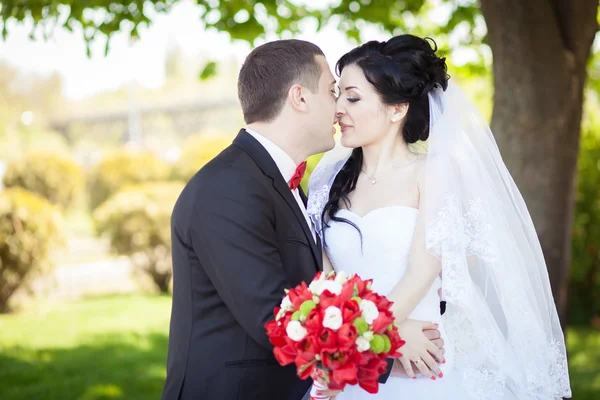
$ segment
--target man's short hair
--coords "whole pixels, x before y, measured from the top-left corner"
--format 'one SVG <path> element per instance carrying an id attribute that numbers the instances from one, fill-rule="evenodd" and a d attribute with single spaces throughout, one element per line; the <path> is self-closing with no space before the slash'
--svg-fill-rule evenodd
<path id="1" fill-rule="evenodd" d="M 321 49 L 314 44 L 306 41 L 291 39 L 293 40 L 280 40 L 267 43 L 255 48 L 247 57 L 241 68 L 238 79 L 238 95 L 246 124 L 257 122 L 269 122 L 276 118 L 282 110 L 289 88 L 295 84 L 299 84 L 316 93 L 322 70 L 315 57 L 324 55 Z"/>

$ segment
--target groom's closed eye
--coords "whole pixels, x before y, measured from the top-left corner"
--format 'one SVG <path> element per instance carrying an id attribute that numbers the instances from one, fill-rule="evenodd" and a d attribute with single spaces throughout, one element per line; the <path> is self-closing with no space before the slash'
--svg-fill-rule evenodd
<path id="1" fill-rule="evenodd" d="M 335 86 L 331 89 L 331 92 L 336 99 L 338 98 L 340 94 L 340 90 L 339 87 Z"/>

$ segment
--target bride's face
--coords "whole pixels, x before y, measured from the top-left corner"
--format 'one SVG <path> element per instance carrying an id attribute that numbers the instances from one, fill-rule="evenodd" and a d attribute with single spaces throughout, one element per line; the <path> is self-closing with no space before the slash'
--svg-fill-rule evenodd
<path id="1" fill-rule="evenodd" d="M 397 135 L 397 126 L 393 126 L 392 118 L 394 118 L 394 107 L 384 104 L 372 84 L 368 82 L 361 68 L 355 64 L 344 67 L 340 77 L 339 84 L 340 91 L 336 106 L 336 112 L 342 135 L 341 142 L 344 147 L 354 148 L 366 146 L 382 141 L 389 134 Z"/>

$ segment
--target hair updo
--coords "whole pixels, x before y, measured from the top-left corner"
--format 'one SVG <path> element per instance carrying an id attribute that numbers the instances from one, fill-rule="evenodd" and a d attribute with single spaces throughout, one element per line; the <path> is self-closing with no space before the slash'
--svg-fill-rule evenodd
<path id="1" fill-rule="evenodd" d="M 352 50 L 341 57 L 336 64 L 336 73 L 340 76 L 344 68 L 351 65 L 356 65 L 361 68 L 368 82 L 372 84 L 384 104 L 391 105 L 408 103 L 408 109 L 402 129 L 403 140 L 408 144 L 426 140 L 429 136 L 429 105 L 428 94 L 438 86 L 446 91 L 449 79 L 445 58 L 436 55 L 437 46 L 434 40 L 429 38 L 421 38 L 408 34 L 394 37 L 385 42 L 370 41 Z M 323 211 L 322 220 L 325 228 L 328 220 L 348 223 L 358 229 L 351 221 L 335 216 L 340 207 L 340 202 L 344 201 L 348 206 L 348 195 L 354 190 L 361 171 L 363 159 L 362 148 L 356 148 L 335 179 L 329 194 L 329 199 Z"/>

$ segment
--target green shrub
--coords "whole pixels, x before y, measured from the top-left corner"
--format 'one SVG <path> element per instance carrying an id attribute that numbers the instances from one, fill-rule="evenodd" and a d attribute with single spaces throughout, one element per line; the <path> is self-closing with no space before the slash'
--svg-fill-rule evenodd
<path id="1" fill-rule="evenodd" d="M 129 256 L 135 267 L 149 275 L 160 291 L 164 293 L 168 292 L 172 275 L 171 252 L 170 218 L 174 204 L 184 185 L 180 182 L 159 182 L 132 186 L 123 189 L 112 196 L 94 212 L 94 218 L 100 232 L 108 237 L 112 248 L 117 254 Z"/>
<path id="2" fill-rule="evenodd" d="M 171 172 L 171 167 L 165 162 L 159 159 L 151 153 L 145 152 L 118 151 L 104 158 L 93 170 L 90 174 L 88 183 L 91 209 L 95 209 L 112 195 L 121 189 L 131 185 L 148 182 L 152 182 L 165 181 L 169 176 Z"/>
<path id="3" fill-rule="evenodd" d="M 9 312 L 9 301 L 12 295 L 19 289 L 27 286 L 32 277 L 50 270 L 52 266 L 51 258 L 53 249 L 58 245 L 61 237 L 59 230 L 59 214 L 56 208 L 42 197 L 19 188 L 11 188 L 0 193 L 0 312 Z"/>
<path id="4" fill-rule="evenodd" d="M 82 192 L 84 181 L 83 173 L 80 167 L 71 159 L 54 154 L 39 152 L 33 152 L 18 160 L 9 164 L 3 179 L 4 186 L 8 188 L 13 187 L 19 187 L 41 196 L 53 204 L 66 208 L 73 205 Z"/>
<path id="5" fill-rule="evenodd" d="M 173 169 L 172 179 L 179 180 L 186 182 L 201 168 L 213 158 L 231 144 L 231 139 L 221 138 L 213 138 L 193 137 L 184 143 L 181 157 L 175 165 Z"/>

